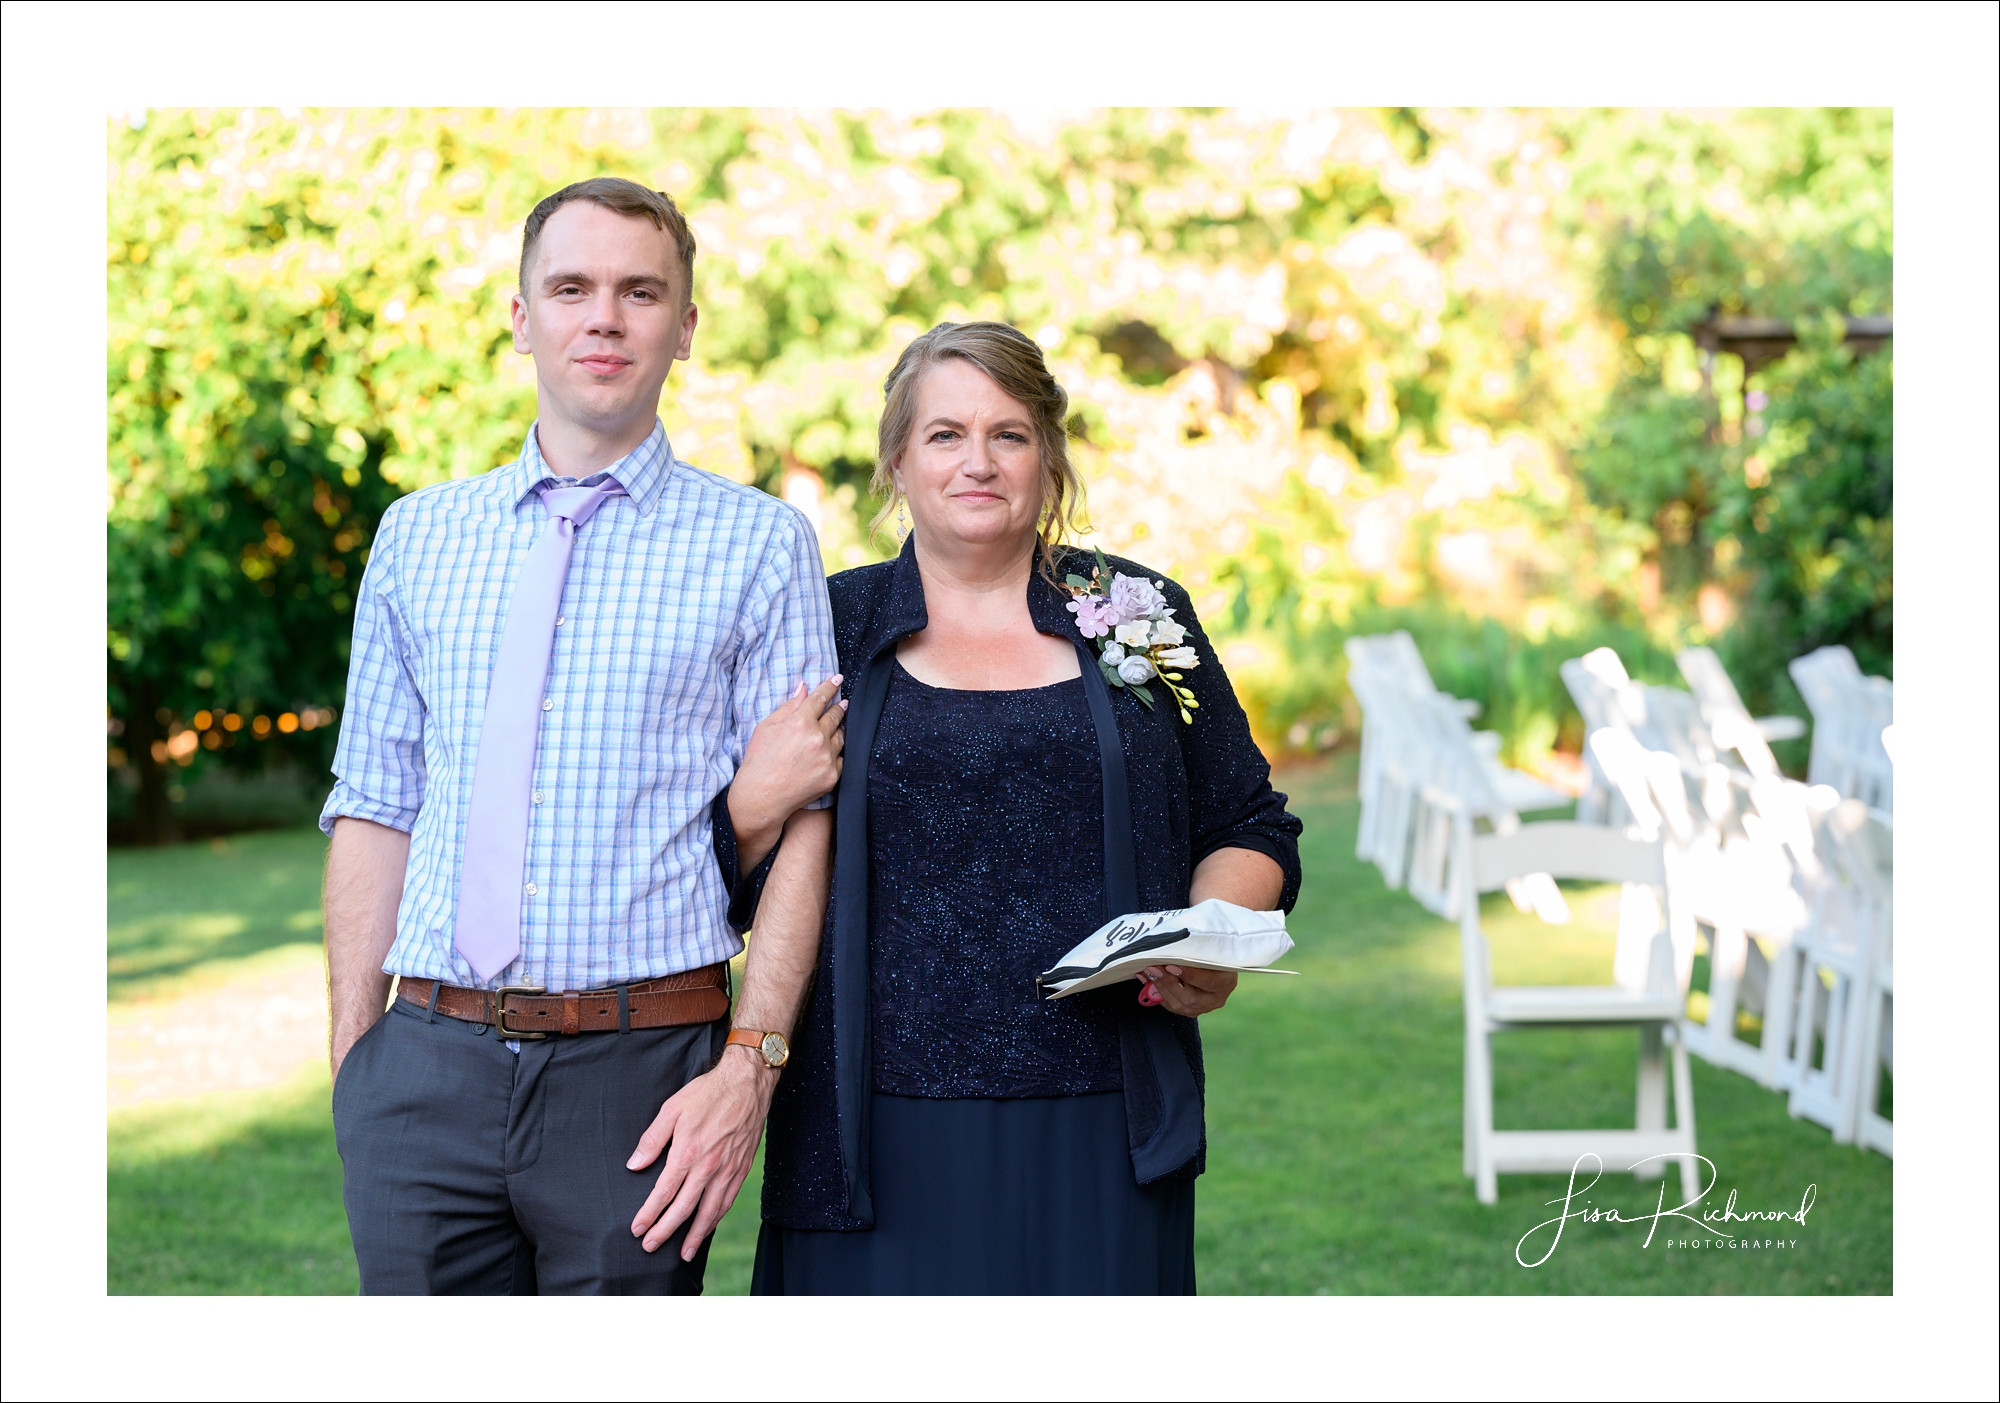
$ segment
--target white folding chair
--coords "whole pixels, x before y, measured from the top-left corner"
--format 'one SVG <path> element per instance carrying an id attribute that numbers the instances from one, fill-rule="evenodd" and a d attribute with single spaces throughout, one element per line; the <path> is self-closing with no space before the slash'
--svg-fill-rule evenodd
<path id="1" fill-rule="evenodd" d="M 1670 935 L 1675 897 L 1666 847 L 1588 824 L 1554 821 L 1521 826 L 1511 833 L 1474 836 L 1470 809 L 1454 797 L 1433 789 L 1426 802 L 1452 815 L 1456 846 L 1465 1010 L 1464 1167 L 1482 1204 L 1496 1202 L 1499 1173 L 1568 1173 L 1583 1157 L 1595 1155 L 1606 1172 L 1632 1172 L 1647 1179 L 1664 1172 L 1667 1158 L 1679 1158 L 1684 1198 L 1700 1193 L 1692 1084 L 1687 1051 L 1678 1033 L 1685 996 Z M 1591 1027 L 1634 1026 L 1640 1038 L 1635 1130 L 1498 1131 L 1493 1124 L 1493 1034 L 1528 1027 Z M 1488 944 L 1481 927 L 1478 895 L 1531 872 L 1627 884 L 1621 905 L 1620 948 L 1612 986 L 1494 986 Z M 1666 1045 L 1672 1054 L 1674 1126 L 1668 1128 Z"/>
<path id="2" fill-rule="evenodd" d="M 1395 720 L 1381 677 L 1382 668 L 1377 660 L 1377 640 L 1370 636 L 1352 636 L 1343 643 L 1349 663 L 1347 683 L 1362 712 L 1362 723 L 1357 791 L 1361 809 L 1357 837 L 1356 857 L 1368 861 L 1376 861 L 1382 822 L 1382 788 L 1384 767 L 1394 748 L 1388 732 Z"/>
<path id="3" fill-rule="evenodd" d="M 1893 813 L 1893 764 L 1885 739 L 1894 722 L 1893 685 L 1888 679 L 1868 675 L 1854 688 L 1848 747 L 1853 776 L 1847 795 L 1882 813 Z"/>
<path id="4" fill-rule="evenodd" d="M 1793 660 L 1787 667 L 1814 720 L 1807 782 L 1841 789 L 1837 781 L 1841 759 L 1837 717 L 1845 704 L 1844 685 L 1860 683 L 1862 674 L 1850 650 L 1841 645 L 1828 645 Z"/>
<path id="5" fill-rule="evenodd" d="M 1588 746 L 1625 796 L 1641 836 L 1660 835 L 1677 856 L 1681 879 L 1676 952 L 1691 967 L 1698 927 L 1709 927 L 1710 971 L 1705 1015 L 1684 1028 L 1688 1050 L 1710 1062 L 1748 1074 L 1768 1086 L 1783 1087 L 1798 960 L 1793 938 L 1808 916 L 1794 876 L 1817 871 L 1805 786 L 1774 777 L 1759 778 L 1750 787 L 1752 811 L 1740 815 L 1715 800 L 1715 785 L 1704 785 L 1704 808 L 1698 811 L 1689 801 L 1685 774 L 1673 755 L 1643 749 L 1633 736 L 1608 728 L 1590 735 Z M 1762 1015 L 1761 1043 L 1746 1043 L 1737 1033 L 1738 1012 Z M 1740 819 L 1729 832 L 1724 820 Z"/>
<path id="6" fill-rule="evenodd" d="M 1414 855 L 1427 851 L 1417 839 L 1419 796 L 1423 786 L 1443 778 L 1459 756 L 1455 744 L 1440 745 L 1430 714 L 1435 707 L 1450 709 L 1473 752 L 1490 768 L 1497 769 L 1498 734 L 1468 731 L 1462 719 L 1478 713 L 1478 704 L 1438 692 L 1415 644 L 1405 630 L 1389 634 L 1352 636 L 1343 645 L 1349 661 L 1348 684 L 1364 713 L 1358 789 L 1362 809 L 1356 843 L 1357 857 L 1376 863 L 1391 890 L 1404 886 Z"/>
<path id="7" fill-rule="evenodd" d="M 1714 1064 L 1745 1073 L 1772 1088 L 1786 1088 L 1784 1049 L 1792 1033 L 1800 958 L 1797 937 L 1809 915 L 1795 883 L 1815 879 L 1819 866 L 1807 814 L 1806 787 L 1768 776 L 1757 781 L 1752 792 L 1755 811 L 1743 816 L 1744 835 L 1729 837 L 1708 852 L 1706 864 L 1691 868 L 1686 891 L 1697 921 L 1712 929 L 1706 1018 L 1689 1028 L 1689 1050 Z M 1761 1017 L 1759 1044 L 1744 1042 L 1737 1029 L 1739 1012 Z"/>
<path id="8" fill-rule="evenodd" d="M 1893 813 L 1893 762 L 1883 735 L 1893 724 L 1893 684 L 1887 679 L 1862 675 L 1849 649 L 1831 645 L 1794 660 L 1788 667 L 1813 716 L 1813 740 L 1809 782 L 1828 785 L 1845 798 L 1853 798 L 1885 813 Z"/>
<path id="9" fill-rule="evenodd" d="M 1467 720 L 1448 695 L 1434 694 L 1410 701 L 1413 714 L 1425 724 L 1424 741 L 1430 760 L 1428 784 L 1419 790 L 1412 822 L 1412 848 L 1407 880 L 1411 895 L 1428 909 L 1448 919 L 1457 916 L 1457 888 L 1453 875 L 1454 858 L 1450 814 L 1427 803 L 1431 788 L 1454 796 L 1474 818 L 1486 821 L 1496 833 L 1511 832 L 1520 825 L 1519 813 L 1568 805 L 1570 796 L 1524 773 L 1506 767 L 1475 749 Z M 1562 924 L 1570 913 L 1552 877 L 1532 872 L 1510 880 L 1507 890 L 1519 909 L 1536 911 L 1544 920 Z"/>
<path id="10" fill-rule="evenodd" d="M 1701 707 L 1704 718 L 1712 729 L 1724 728 L 1724 717 L 1732 724 L 1739 720 L 1748 722 L 1763 742 L 1800 738 L 1806 734 L 1807 722 L 1802 718 L 1787 716 L 1751 718 L 1736 688 L 1716 654 L 1707 647 L 1688 647 L 1676 656 L 1677 665 Z"/>
<path id="11" fill-rule="evenodd" d="M 1421 761 L 1420 749 L 1410 740 L 1408 710 L 1383 653 L 1381 638 L 1355 635 L 1343 644 L 1349 661 L 1347 683 L 1363 714 L 1360 763 L 1357 786 L 1361 807 L 1356 846 L 1357 857 L 1375 863 L 1392 889 L 1399 887 L 1408 846 L 1409 766 Z"/>
<path id="12" fill-rule="evenodd" d="M 1863 1010 L 1855 1028 L 1860 1042 L 1854 1058 L 1853 1103 L 1848 1126 L 1855 1141 L 1893 1158 L 1893 1118 L 1882 1115 L 1878 1107 L 1883 1072 L 1893 1073 L 1892 1038 L 1893 1010 L 1893 894 L 1891 822 L 1879 811 L 1872 811 L 1849 827 L 1836 820 L 1834 835 L 1849 869 L 1864 887 L 1874 933 L 1870 978 L 1862 992 Z"/>
<path id="13" fill-rule="evenodd" d="M 1892 917 L 1888 818 L 1853 799 L 1814 815 L 1815 839 L 1823 860 L 1809 919 L 1796 942 L 1800 951 L 1799 989 L 1792 1041 L 1788 1053 L 1791 1114 L 1827 1126 L 1839 1143 L 1857 1139 L 1865 1087 L 1869 1103 L 1879 1084 L 1879 1058 L 1888 1021 L 1886 1003 L 1878 1003 L 1877 984 L 1888 965 Z M 1870 1024 L 1877 1025 L 1871 1050 Z M 1886 1147 L 1886 1134 L 1876 1140 Z"/>
<path id="14" fill-rule="evenodd" d="M 1615 650 L 1602 646 L 1581 657 L 1562 661 L 1558 671 L 1584 722 L 1586 735 L 1608 728 L 1630 730 L 1631 720 L 1625 713 L 1622 696 L 1631 688 L 1630 678 Z M 1617 787 L 1611 784 L 1587 744 L 1584 755 L 1588 781 L 1585 793 L 1579 797 L 1575 815 L 1577 820 L 1621 829 L 1631 818 L 1624 810 Z"/>

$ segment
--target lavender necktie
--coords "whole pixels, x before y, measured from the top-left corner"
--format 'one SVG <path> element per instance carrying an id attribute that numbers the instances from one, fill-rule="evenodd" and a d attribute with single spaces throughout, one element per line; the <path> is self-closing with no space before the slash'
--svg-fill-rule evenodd
<path id="1" fill-rule="evenodd" d="M 518 958 L 531 783 L 552 642 L 576 532 L 609 497 L 625 495 L 623 486 L 609 478 L 594 487 L 541 488 L 541 501 L 551 520 L 530 552 L 510 598 L 479 737 L 457 905 L 454 945 L 482 980 L 490 980 Z"/>

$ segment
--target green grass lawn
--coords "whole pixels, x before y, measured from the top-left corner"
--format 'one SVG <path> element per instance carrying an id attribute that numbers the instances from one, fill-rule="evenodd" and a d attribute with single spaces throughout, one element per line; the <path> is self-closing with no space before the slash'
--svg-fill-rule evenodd
<path id="1" fill-rule="evenodd" d="M 199 985 L 236 977 L 260 964 L 292 957 L 300 945 L 317 949 L 321 942 L 320 886 L 327 842 L 315 827 L 302 830 L 256 833 L 156 849 L 115 849 L 110 853 L 108 877 L 108 995 L 114 1004 L 146 997 L 171 995 Z"/>
<path id="2" fill-rule="evenodd" d="M 1891 1289 L 1891 1163 L 1787 1116 L 1783 1097 L 1696 1060 L 1698 1140 L 1719 1174 L 1712 1204 L 1736 1189 L 1738 1209 L 1795 1210 L 1810 1184 L 1817 1196 L 1804 1226 L 1783 1225 L 1796 1248 L 1691 1251 L 1644 1243 L 1645 1227 L 1571 1222 L 1547 1263 L 1531 1271 L 1515 1264 L 1516 1242 L 1559 1209 L 1562 1177 L 1502 1177 L 1498 1205 L 1482 1208 L 1460 1169 L 1461 1016 L 1456 928 L 1428 914 L 1355 859 L 1351 755 L 1287 778 L 1305 826 L 1305 890 L 1292 924 L 1301 979 L 1247 978 L 1228 1008 L 1204 1021 L 1209 1073 L 1210 1169 L 1198 1188 L 1198 1266 L 1204 1293 L 1888 1293 Z M 337 1293 L 355 1290 L 322 1069 L 279 1088 L 120 1111 L 109 1121 L 110 1288 L 113 1293 Z M 316 894 L 323 842 L 311 832 L 253 835 L 221 845 L 111 854 L 111 992 L 114 1003 L 236 971 L 317 937 Z M 1497 1040 L 1496 1114 L 1502 1127 L 1631 1126 L 1637 1043 L 1630 1032 L 1527 1033 Z M 1571 888 L 1572 924 L 1555 928 L 1516 914 L 1503 896 L 1484 907 L 1499 978 L 1519 982 L 1603 982 L 1609 975 L 1616 907 L 1607 891 Z M 713 1293 L 746 1291 L 756 1231 L 756 1176 L 718 1232 L 707 1279 Z M 1608 1175 L 1586 1197 L 1629 1218 L 1652 1211 L 1659 1186 Z"/>

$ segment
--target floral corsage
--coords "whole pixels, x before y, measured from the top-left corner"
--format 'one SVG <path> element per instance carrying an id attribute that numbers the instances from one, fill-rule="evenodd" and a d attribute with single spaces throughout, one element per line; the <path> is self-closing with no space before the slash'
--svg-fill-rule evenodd
<path id="1" fill-rule="evenodd" d="M 1183 672 L 1200 665 L 1195 649 L 1185 644 L 1186 629 L 1173 621 L 1159 582 L 1112 572 L 1099 549 L 1091 581 L 1071 572 L 1065 579 L 1073 598 L 1065 607 L 1076 616 L 1079 632 L 1087 639 L 1099 639 L 1099 665 L 1109 685 L 1129 690 L 1149 709 L 1157 705 L 1149 684 L 1157 678 L 1175 698 L 1181 720 L 1190 725 L 1199 702 L 1182 684 Z"/>

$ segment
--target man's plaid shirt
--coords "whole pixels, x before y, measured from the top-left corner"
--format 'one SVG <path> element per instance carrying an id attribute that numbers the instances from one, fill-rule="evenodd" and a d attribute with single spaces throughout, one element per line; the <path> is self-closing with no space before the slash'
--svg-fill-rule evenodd
<path id="1" fill-rule="evenodd" d="M 837 669 L 830 614 L 815 531 L 795 507 L 677 460 L 659 425 L 644 444 L 607 470 L 631 495 L 607 501 L 577 534 L 555 635 L 534 774 L 522 916 L 522 955 L 492 983 L 583 989 L 651 978 L 728 959 L 743 947 L 724 919 L 728 896 L 711 848 L 710 802 L 737 770 L 753 727 L 802 680 L 815 684 Z M 418 490 L 383 514 L 358 595 L 345 712 L 322 829 L 348 815 L 412 833 L 409 864 L 387 972 L 477 987 L 481 982 L 451 944 L 463 841 L 484 703 L 514 580 L 548 520 L 535 489 L 541 482 L 569 483 L 546 468 L 532 427 L 519 459 L 486 475 Z"/>

